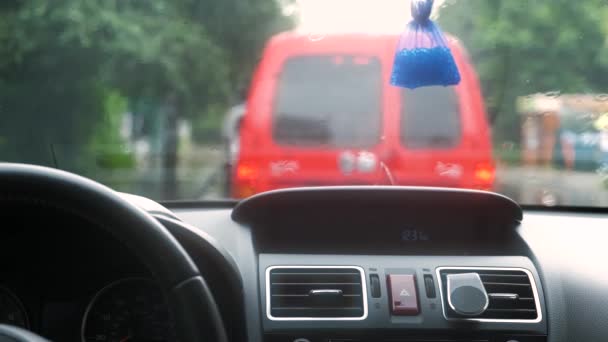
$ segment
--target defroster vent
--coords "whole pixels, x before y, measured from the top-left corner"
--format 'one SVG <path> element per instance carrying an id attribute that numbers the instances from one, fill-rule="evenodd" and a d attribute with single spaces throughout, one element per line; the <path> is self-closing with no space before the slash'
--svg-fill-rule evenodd
<path id="1" fill-rule="evenodd" d="M 329 267 L 309 266 L 274 266 L 267 269 L 266 274 L 266 301 L 268 318 L 274 320 L 361 320 L 367 317 L 367 294 L 363 268 L 352 266 L 333 266 Z"/>

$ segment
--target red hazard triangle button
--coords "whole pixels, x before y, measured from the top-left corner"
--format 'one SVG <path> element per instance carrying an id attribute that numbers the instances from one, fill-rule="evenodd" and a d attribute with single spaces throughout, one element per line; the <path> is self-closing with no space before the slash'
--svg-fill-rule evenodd
<path id="1" fill-rule="evenodd" d="M 415 274 L 391 274 L 387 276 L 388 292 L 390 296 L 391 312 L 394 315 L 419 315 L 419 309 L 415 279 Z"/>

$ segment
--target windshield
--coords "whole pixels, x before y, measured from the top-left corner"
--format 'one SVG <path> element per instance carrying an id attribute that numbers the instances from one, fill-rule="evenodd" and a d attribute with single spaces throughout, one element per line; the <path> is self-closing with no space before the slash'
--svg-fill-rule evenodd
<path id="1" fill-rule="evenodd" d="M 414 185 L 486 190 L 502 193 L 525 205 L 608 207 L 608 79 L 608 7 L 605 0 L 540 0 L 536 1 L 436 0 L 431 17 L 443 31 L 461 77 L 458 85 L 405 89 L 391 85 L 391 72 L 402 34 L 411 18 L 409 0 L 183 0 L 117 0 L 95 1 L 60 0 L 54 1 L 4 1 L 0 8 L 0 161 L 50 166 L 86 176 L 118 190 L 161 200 L 241 199 L 260 192 L 289 187 L 340 185 Z"/>

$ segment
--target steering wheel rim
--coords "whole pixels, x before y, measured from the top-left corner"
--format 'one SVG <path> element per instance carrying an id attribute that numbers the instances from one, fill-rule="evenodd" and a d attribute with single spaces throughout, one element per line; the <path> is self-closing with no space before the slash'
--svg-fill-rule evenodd
<path id="1" fill-rule="evenodd" d="M 165 294 L 168 306 L 173 318 L 178 338 L 183 342 L 206 341 L 227 342 L 227 335 L 216 303 L 199 270 L 185 250 L 164 226 L 143 210 L 125 200 L 113 190 L 89 179 L 70 173 L 50 168 L 30 165 L 0 163 L 0 201 L 21 202 L 50 206 L 79 215 L 89 220 L 121 242 L 133 252 L 149 270 Z"/>

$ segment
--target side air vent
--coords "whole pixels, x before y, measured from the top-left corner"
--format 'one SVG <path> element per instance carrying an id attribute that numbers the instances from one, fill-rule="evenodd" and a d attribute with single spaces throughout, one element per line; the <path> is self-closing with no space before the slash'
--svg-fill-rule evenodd
<path id="1" fill-rule="evenodd" d="M 488 321 L 498 321 L 537 322 L 541 320 L 541 310 L 535 282 L 531 273 L 524 269 L 502 268 L 472 268 L 444 267 L 437 270 L 443 304 L 444 312 L 447 319 L 458 319 Z M 475 293 L 470 289 L 476 285 L 465 282 L 462 289 L 450 288 L 449 283 L 457 284 L 458 279 L 467 279 L 477 279 L 477 283 L 481 280 L 479 287 L 481 292 L 486 294 L 488 298 L 482 298 L 485 307 L 473 314 L 464 315 L 456 311 L 460 308 L 455 307 L 461 302 L 465 308 L 472 301 L 465 298 L 456 298 L 467 293 Z M 477 300 L 481 296 L 476 296 Z"/>
<path id="2" fill-rule="evenodd" d="M 367 317 L 367 294 L 364 273 L 361 268 L 348 266 L 325 267 L 313 266 L 274 266 L 266 269 L 266 295 L 267 317 L 272 320 L 361 320 Z"/>

